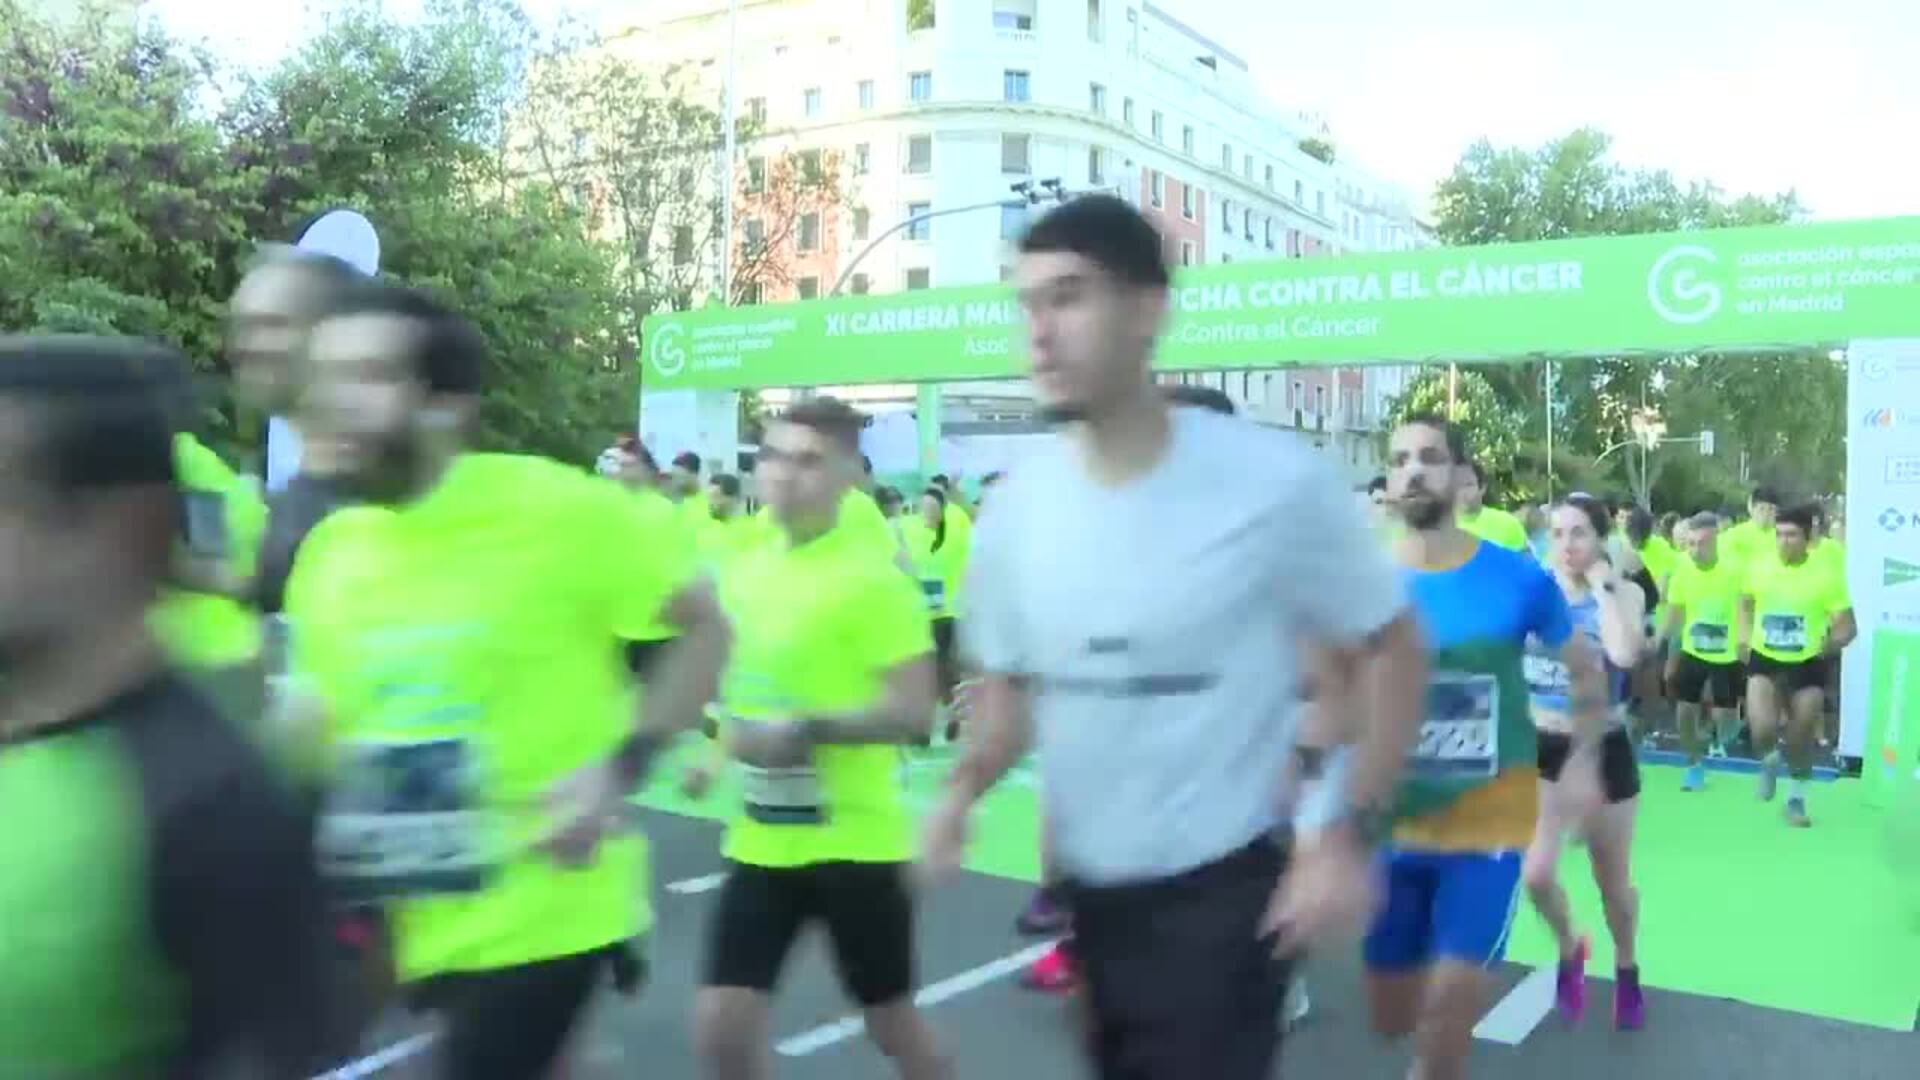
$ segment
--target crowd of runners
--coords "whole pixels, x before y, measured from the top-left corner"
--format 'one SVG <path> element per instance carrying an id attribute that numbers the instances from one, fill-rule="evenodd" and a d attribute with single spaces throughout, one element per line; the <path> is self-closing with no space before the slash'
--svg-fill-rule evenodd
<path id="1" fill-rule="evenodd" d="M 488 345 L 450 299 L 371 279 L 319 255 L 268 251 L 231 298 L 229 357 L 244 405 L 300 432 L 300 470 L 264 493 L 199 442 L 185 362 L 155 346 L 103 338 L 0 338 L 0 815 L 29 827 L 0 830 L 0 1077 L 313 1077 L 353 1056 L 373 1019 L 399 1005 L 437 1018 L 437 1074 L 456 1080 L 560 1078 L 591 1001 L 644 986 L 651 924 L 646 842 L 627 805 L 672 748 L 695 795 L 725 769 L 739 774 L 691 1024 L 704 1075 L 723 1080 L 770 1074 L 769 1005 L 797 936 L 817 924 L 872 1042 L 905 1080 L 965 1072 L 914 1006 L 917 897 L 963 864 L 976 803 L 1031 751 L 1040 765 L 1044 881 L 1018 925 L 1062 940 L 1026 977 L 1032 987 L 1076 994 L 1093 1073 L 1109 1080 L 1251 1080 L 1273 1074 L 1286 1024 L 1306 1011 L 1301 958 L 1359 936 L 1374 1029 L 1407 1040 L 1415 1079 L 1460 1078 L 1523 890 L 1560 944 L 1559 1010 L 1573 1021 L 1585 1010 L 1587 945 L 1557 878 L 1563 843 L 1585 843 L 1615 949 L 1614 1024 L 1647 1023 L 1634 950 L 1635 703 L 1665 687 L 1698 790 L 1707 756 L 1750 738 L 1766 799 L 1787 772 L 1786 821 L 1803 827 L 1834 655 L 1854 634 L 1835 536 L 1820 511 L 1757 490 L 1747 522 L 1698 513 L 1663 529 L 1642 510 L 1576 494 L 1518 518 L 1482 504 L 1485 476 L 1459 430 L 1440 416 L 1408 416 L 1391 434 L 1388 470 L 1358 501 L 1328 465 L 1281 434 L 1235 417 L 1224 395 L 1157 384 L 1150 363 L 1168 312 L 1169 272 L 1158 233 L 1125 202 L 1093 195 L 1056 208 L 1023 237 L 1017 281 L 1037 402 L 1059 429 L 971 494 L 944 476 L 908 496 L 875 484 L 859 448 L 864 416 L 829 396 L 804 399 L 768 422 L 749 485 L 684 453 L 663 468 L 637 437 L 617 439 L 590 470 L 471 446 Z M 909 806 L 902 759 L 938 750 L 951 758 L 939 801 L 921 821 Z"/>

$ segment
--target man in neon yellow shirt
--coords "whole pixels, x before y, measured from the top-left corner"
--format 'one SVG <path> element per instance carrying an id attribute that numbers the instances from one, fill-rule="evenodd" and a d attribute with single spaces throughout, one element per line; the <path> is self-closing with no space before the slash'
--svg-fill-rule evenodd
<path id="1" fill-rule="evenodd" d="M 1782 761 L 1777 745 L 1781 729 L 1785 728 L 1785 762 L 1792 778 L 1784 818 L 1792 827 L 1808 827 L 1805 782 L 1811 776 L 1815 744 L 1823 715 L 1830 663 L 1854 637 L 1856 628 L 1845 579 L 1810 557 L 1809 544 L 1814 532 L 1815 510 L 1802 506 L 1779 511 L 1775 520 L 1776 558 L 1756 558 L 1747 564 L 1739 612 L 1737 641 L 1742 658 L 1748 662 L 1748 712 L 1756 750 L 1764 755 L 1758 793 L 1763 800 L 1773 799 Z"/>
<path id="2" fill-rule="evenodd" d="M 730 563 L 742 553 L 768 537 L 767 531 L 742 512 L 742 498 L 739 478 L 731 474 L 719 473 L 710 478 L 707 485 L 707 499 L 709 514 L 696 538 L 703 558 L 708 566 L 717 570 Z"/>
<path id="3" fill-rule="evenodd" d="M 417 1003 L 446 1014 L 438 1074 L 449 1080 L 546 1078 L 589 999 L 608 978 L 632 983 L 634 943 L 649 927 L 644 839 L 620 826 L 626 798 L 669 737 L 696 726 L 726 658 L 729 630 L 669 509 L 635 499 L 606 481 L 543 459 L 467 452 L 464 434 L 476 410 L 486 351 L 477 331 L 437 301 L 411 291 L 367 286 L 315 326 L 310 344 L 314 438 L 329 442 L 360 505 L 334 511 L 309 534 L 287 587 L 296 683 L 329 748 L 334 770 L 319 829 L 320 862 L 342 899 L 383 905 L 391 926 L 396 976 Z M 653 679 L 638 723 L 616 641 L 663 617 L 681 632 Z"/>
<path id="4" fill-rule="evenodd" d="M 914 854 L 913 820 L 900 774 L 900 748 L 924 740 L 934 711 L 934 667 L 926 614 L 919 589 L 835 522 L 858 473 L 859 412 L 832 398 L 803 401 L 767 427 L 756 477 L 781 535 L 743 557 L 721 581 L 722 603 L 740 633 L 721 696 L 723 742 L 743 771 L 743 804 L 728 826 L 722 851 L 730 866 L 716 908 L 696 1022 L 698 1043 L 714 1080 L 743 1080 L 766 1075 L 769 1001 L 795 938 L 816 919 L 826 928 L 843 984 L 864 1012 L 866 1031 L 904 1080 L 939 1080 L 953 1075 L 911 999 L 914 986 L 913 904 L 907 877 Z"/>
<path id="5" fill-rule="evenodd" d="M 1701 791 L 1705 785 L 1704 755 L 1709 749 L 1709 735 L 1701 726 L 1702 709 L 1711 712 L 1711 751 L 1714 757 L 1724 756 L 1726 743 L 1738 728 L 1737 707 L 1744 683 L 1732 631 L 1743 586 L 1743 566 L 1719 554 L 1718 516 L 1706 511 L 1692 518 L 1687 527 L 1688 553 L 1677 560 L 1661 596 L 1668 608 L 1655 641 L 1656 653 L 1677 642 L 1678 651 L 1668 655 L 1665 681 L 1675 704 L 1677 725 L 1688 764 L 1681 786 L 1684 791 Z"/>
<path id="6" fill-rule="evenodd" d="M 1526 529 L 1519 519 L 1505 511 L 1485 505 L 1486 472 L 1477 461 L 1470 465 L 1471 479 L 1463 478 L 1457 492 L 1458 504 L 1456 519 L 1461 528 L 1479 538 L 1514 551 L 1527 551 L 1529 547 Z"/>
<path id="7" fill-rule="evenodd" d="M 1777 490 L 1763 484 L 1753 490 L 1748 504 L 1749 518 L 1724 531 L 1720 541 L 1720 555 L 1742 564 L 1774 557 L 1776 550 L 1775 522 L 1781 500 Z"/>

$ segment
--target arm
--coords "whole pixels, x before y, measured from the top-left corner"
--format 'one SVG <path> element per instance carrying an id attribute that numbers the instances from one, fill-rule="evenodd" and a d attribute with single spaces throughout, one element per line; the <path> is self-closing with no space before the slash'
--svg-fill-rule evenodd
<path id="1" fill-rule="evenodd" d="M 1583 750 L 1596 746 L 1607 731 L 1609 697 L 1603 660 L 1579 634 L 1568 635 L 1560 648 L 1559 655 L 1569 674 L 1568 711 L 1575 727 L 1576 744 Z"/>
<path id="2" fill-rule="evenodd" d="M 644 779 L 654 757 L 679 734 L 702 728 L 706 704 L 713 700 L 732 645 L 732 630 L 707 579 L 700 577 L 671 596 L 664 612 L 666 619 L 682 632 L 666 646 L 654 670 L 658 672 L 638 707 L 632 731 L 615 754 L 620 781 L 630 790 Z"/>
<path id="3" fill-rule="evenodd" d="M 1642 590 L 1634 583 L 1612 578 L 1594 594 L 1597 599 L 1602 646 L 1608 659 L 1617 667 L 1630 670 L 1640 661 L 1646 649 L 1644 630 L 1645 600 Z"/>
<path id="4" fill-rule="evenodd" d="M 1853 643 L 1857 636 L 1857 624 L 1853 610 L 1848 608 L 1833 614 L 1828 639 L 1828 651 L 1836 655 Z"/>
<path id="5" fill-rule="evenodd" d="M 1755 615 L 1755 605 L 1751 594 L 1743 594 L 1738 598 L 1735 623 L 1735 635 L 1736 655 L 1744 660 L 1750 655 L 1753 619 Z"/>
<path id="6" fill-rule="evenodd" d="M 950 794 L 969 807 L 987 792 L 1026 754 L 1032 739 L 1028 679 L 1023 676 L 1001 673 L 983 675 L 975 685 L 972 710 L 964 727 L 965 749 L 946 780 Z"/>
<path id="7" fill-rule="evenodd" d="M 889 669 L 884 676 L 882 699 L 869 709 L 851 714 L 808 716 L 801 720 L 804 737 L 811 745 L 916 745 L 924 741 L 930 731 L 937 700 L 935 665 L 931 656 L 923 655 Z"/>

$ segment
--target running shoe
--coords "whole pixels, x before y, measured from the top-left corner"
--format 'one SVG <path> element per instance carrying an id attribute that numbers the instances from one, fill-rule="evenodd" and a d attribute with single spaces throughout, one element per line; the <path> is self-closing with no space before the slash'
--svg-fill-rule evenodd
<path id="1" fill-rule="evenodd" d="M 1640 981 L 1638 968 L 1617 968 L 1614 998 L 1614 1020 L 1616 1031 L 1637 1031 L 1645 1026 L 1645 996 Z"/>
<path id="2" fill-rule="evenodd" d="M 1723 759 L 1728 756 L 1728 752 L 1725 746 L 1719 743 L 1715 743 L 1708 750 L 1707 756 L 1712 759 Z"/>
<path id="3" fill-rule="evenodd" d="M 1773 800 L 1776 794 L 1778 780 L 1782 763 L 1780 752 L 1776 751 L 1767 755 L 1761 762 L 1757 792 L 1760 801 L 1769 802 Z"/>
<path id="4" fill-rule="evenodd" d="M 1590 953 L 1590 942 L 1584 937 L 1578 940 L 1574 956 L 1560 960 L 1556 980 L 1556 1008 L 1563 1020 L 1570 1025 L 1577 1024 L 1584 1014 L 1586 1003 L 1586 983 L 1585 966 Z"/>
<path id="5" fill-rule="evenodd" d="M 1041 888 L 1036 890 L 1027 907 L 1021 912 L 1016 921 L 1016 929 L 1023 935 L 1033 937 L 1062 933 L 1070 923 L 1069 913 L 1059 904 L 1052 890 Z"/>
<path id="6" fill-rule="evenodd" d="M 1696 792 L 1704 790 L 1706 782 L 1706 771 L 1703 763 L 1693 763 L 1684 770 L 1681 788 L 1683 792 Z"/>
<path id="7" fill-rule="evenodd" d="M 1023 987 L 1040 992 L 1062 994 L 1072 992 L 1077 986 L 1077 976 L 1069 954 L 1063 943 L 1057 943 L 1023 972 L 1020 981 Z"/>
<path id="8" fill-rule="evenodd" d="M 1795 828 L 1808 828 L 1812 823 L 1807 813 L 1804 799 L 1799 797 L 1792 797 L 1787 800 L 1784 808 L 1783 817 L 1789 826 Z"/>
<path id="9" fill-rule="evenodd" d="M 1286 1000 L 1284 1025 L 1289 1032 L 1301 1024 L 1310 1016 L 1311 1006 L 1305 977 L 1297 977 L 1290 982 Z"/>

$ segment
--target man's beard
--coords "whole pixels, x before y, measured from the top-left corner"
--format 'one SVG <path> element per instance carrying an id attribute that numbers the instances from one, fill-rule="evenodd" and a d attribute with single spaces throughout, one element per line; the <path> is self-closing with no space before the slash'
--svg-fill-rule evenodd
<path id="1" fill-rule="evenodd" d="M 1446 518 L 1450 507 L 1443 500 L 1421 498 L 1403 501 L 1401 505 L 1402 517 L 1408 527 L 1415 531 L 1427 531 L 1437 528 Z"/>
<path id="2" fill-rule="evenodd" d="M 413 491 L 423 453 L 416 438 L 408 431 L 380 439 L 374 452 L 364 466 L 341 475 L 338 479 L 342 488 L 354 498 L 367 503 L 388 504 L 404 501 Z"/>

